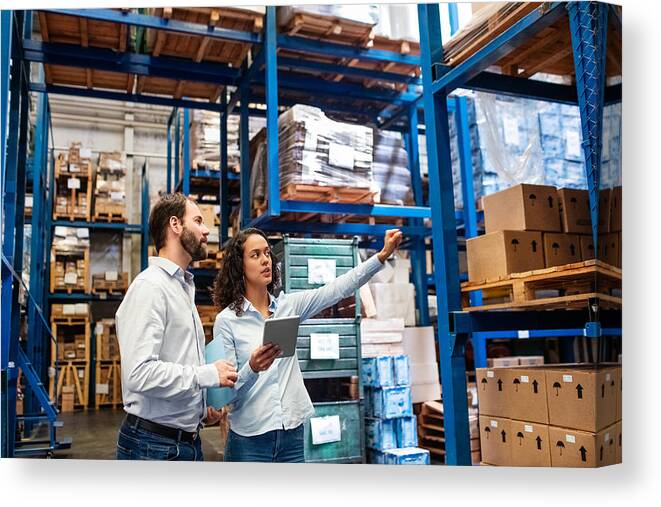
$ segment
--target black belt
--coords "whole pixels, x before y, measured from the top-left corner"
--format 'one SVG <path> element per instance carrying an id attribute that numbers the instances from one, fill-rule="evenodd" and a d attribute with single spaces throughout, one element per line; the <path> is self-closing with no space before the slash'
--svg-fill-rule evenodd
<path id="1" fill-rule="evenodd" d="M 182 441 L 190 443 L 194 443 L 200 433 L 196 432 L 190 432 L 155 423 L 131 414 L 127 414 L 126 421 L 134 427 L 154 433 L 164 437 L 173 439 L 178 441 Z"/>

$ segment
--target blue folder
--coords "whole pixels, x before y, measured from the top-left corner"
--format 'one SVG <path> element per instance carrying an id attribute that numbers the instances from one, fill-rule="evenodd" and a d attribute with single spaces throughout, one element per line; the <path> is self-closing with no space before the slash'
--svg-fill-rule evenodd
<path id="1" fill-rule="evenodd" d="M 236 391 L 232 388 L 214 387 L 216 388 L 207 388 L 207 405 L 219 409 L 233 401 L 236 397 Z M 215 338 L 205 347 L 205 362 L 209 364 L 221 359 L 226 359 L 225 347 L 221 338 Z"/>

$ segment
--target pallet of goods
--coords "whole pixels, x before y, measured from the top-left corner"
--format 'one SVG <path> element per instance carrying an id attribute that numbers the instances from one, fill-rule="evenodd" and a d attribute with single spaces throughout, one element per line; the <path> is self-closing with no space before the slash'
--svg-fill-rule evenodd
<path id="1" fill-rule="evenodd" d="M 479 426 L 483 463 L 499 466 L 599 467 L 619 463 L 622 459 L 622 370 L 620 365 L 612 363 L 597 364 L 551 365 L 537 367 L 477 368 L 477 389 L 479 404 Z"/>
<path id="2" fill-rule="evenodd" d="M 51 345 L 51 360 L 53 364 L 58 361 L 90 361 L 90 320 L 89 305 L 85 303 L 77 303 L 75 304 L 54 304 L 51 313 L 51 330 L 57 341 Z"/>
<path id="3" fill-rule="evenodd" d="M 96 408 L 107 407 L 112 407 L 116 408 L 122 406 L 121 373 L 121 367 L 119 362 L 110 362 L 108 363 L 97 363 L 96 367 L 95 386 L 95 402 Z"/>
<path id="4" fill-rule="evenodd" d="M 89 373 L 89 363 L 60 362 L 57 366 L 52 366 L 49 370 L 49 396 L 58 406 L 61 412 L 72 412 L 78 409 L 84 409 L 88 407 L 89 397 L 89 389 L 88 385 Z"/>
<path id="5" fill-rule="evenodd" d="M 125 294 L 128 289 L 129 281 L 127 272 L 120 273 L 116 271 L 106 271 L 103 273 L 97 273 L 92 275 L 92 293 L 106 296 L 111 295 L 120 295 Z"/>
<path id="6" fill-rule="evenodd" d="M 621 186 L 600 191 L 599 236 L 596 250 L 593 242 L 590 208 L 587 190 L 570 189 L 539 185 L 520 184 L 482 198 L 486 234 L 467 240 L 468 281 L 462 284 L 463 303 L 466 310 L 486 310 L 516 308 L 547 308 L 584 307 L 590 299 L 598 298 L 604 307 L 621 308 L 621 285 L 622 281 L 621 260 Z M 479 290 L 483 295 L 483 305 L 470 307 L 469 294 Z"/>
<path id="7" fill-rule="evenodd" d="M 77 220 L 90 221 L 91 209 L 93 167 L 91 160 L 91 150 L 82 148 L 80 143 L 72 143 L 67 153 L 60 153 L 57 157 L 55 163 L 55 188 L 53 218 L 72 221 Z"/>
<path id="8" fill-rule="evenodd" d="M 118 222 L 122 223 L 127 221 L 126 194 L 126 168 L 122 156 L 120 152 L 101 152 L 99 155 L 99 160 L 96 171 L 94 189 L 94 221 L 111 222 Z"/>
<path id="9" fill-rule="evenodd" d="M 119 345 L 116 334 L 115 319 L 105 318 L 97 322 L 95 327 L 96 343 L 96 361 L 111 361 L 116 362 L 120 361 L 120 354 Z"/>
<path id="10" fill-rule="evenodd" d="M 373 204 L 377 190 L 373 182 L 372 169 L 373 134 L 371 128 L 330 120 L 320 109 L 308 106 L 297 105 L 280 115 L 278 122 L 280 147 L 279 152 L 280 190 L 282 199 L 361 204 Z M 251 192 L 255 214 L 264 209 L 267 196 L 266 137 L 264 129 L 250 142 L 253 165 L 251 172 Z"/>
<path id="11" fill-rule="evenodd" d="M 218 309 L 213 305 L 196 305 L 204 330 L 205 334 L 205 340 L 208 344 L 213 338 L 213 327 L 218 313 Z"/>
<path id="12" fill-rule="evenodd" d="M 50 292 L 66 292 L 70 294 L 76 292 L 89 293 L 89 230 L 85 228 L 76 228 L 57 226 L 54 231 L 53 244 L 51 251 L 50 286 Z"/>

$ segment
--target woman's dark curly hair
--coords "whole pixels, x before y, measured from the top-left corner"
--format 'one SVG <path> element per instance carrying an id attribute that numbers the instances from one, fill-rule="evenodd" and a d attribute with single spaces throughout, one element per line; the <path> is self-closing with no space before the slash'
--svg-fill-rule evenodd
<path id="1" fill-rule="evenodd" d="M 240 317 L 243 312 L 244 297 L 246 290 L 243 258 L 244 252 L 244 245 L 249 236 L 256 234 L 262 236 L 268 243 L 268 239 L 263 231 L 256 228 L 248 228 L 241 231 L 230 239 L 223 251 L 223 256 L 221 268 L 213 283 L 212 292 L 213 301 L 220 311 L 228 307 Z M 280 275 L 275 254 L 270 250 L 272 266 L 272 281 L 267 287 L 268 292 L 272 293 L 279 284 Z"/>

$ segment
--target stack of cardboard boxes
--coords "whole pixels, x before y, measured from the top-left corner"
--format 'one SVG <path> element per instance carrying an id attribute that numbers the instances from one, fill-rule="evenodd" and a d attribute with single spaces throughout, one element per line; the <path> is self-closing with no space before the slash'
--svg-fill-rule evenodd
<path id="1" fill-rule="evenodd" d="M 103 152 L 99 154 L 99 159 L 96 174 L 95 193 L 94 191 L 95 208 L 94 217 L 95 221 L 126 222 L 128 217 L 126 206 L 126 168 L 120 152 L 115 151 L 113 152 Z"/>
<path id="2" fill-rule="evenodd" d="M 120 361 L 120 353 L 119 346 L 116 334 L 115 319 L 105 318 L 97 322 L 95 328 L 95 332 L 97 341 L 96 346 L 96 357 L 97 361 Z"/>
<path id="3" fill-rule="evenodd" d="M 408 355 L 384 356 L 363 358 L 361 372 L 363 384 L 366 388 L 365 394 L 366 416 L 365 424 L 366 434 L 366 445 L 369 450 L 369 462 L 380 464 L 429 464 L 429 451 L 418 448 L 416 419 L 413 415 L 410 382 L 410 367 Z"/>
<path id="4" fill-rule="evenodd" d="M 76 228 L 57 226 L 54 231 L 51 255 L 50 292 L 65 291 L 69 292 L 78 291 L 89 292 L 89 228 Z"/>
<path id="5" fill-rule="evenodd" d="M 479 423 L 483 462 L 490 465 L 513 466 L 598 467 L 621 462 L 622 443 L 621 404 L 621 368 L 616 365 L 556 365 L 540 367 L 483 368 L 476 371 L 480 418 Z"/>
<path id="6" fill-rule="evenodd" d="M 55 200 L 53 212 L 54 219 L 62 218 L 71 220 L 78 219 L 90 221 L 91 182 L 93 173 L 91 158 L 91 150 L 82 148 L 80 143 L 72 143 L 67 154 L 59 154 L 55 163 L 55 176 L 56 180 L 55 191 Z"/>
<path id="7" fill-rule="evenodd" d="M 207 259 L 203 261 L 197 261 L 193 263 L 193 267 L 214 268 L 218 268 L 221 257 L 219 243 L 220 242 L 218 225 L 220 221 L 219 215 L 220 211 L 220 205 L 198 204 L 203 220 L 204 224 L 209 230 L 209 234 L 207 238 Z"/>
<path id="8" fill-rule="evenodd" d="M 520 184 L 483 198 L 486 234 L 467 240 L 468 272 L 470 281 L 478 281 L 500 278 L 509 274 L 574 263 L 595 258 L 588 191 L 538 185 Z M 597 259 L 620 268 L 621 236 L 621 187 L 602 190 L 600 196 L 599 245 Z"/>

